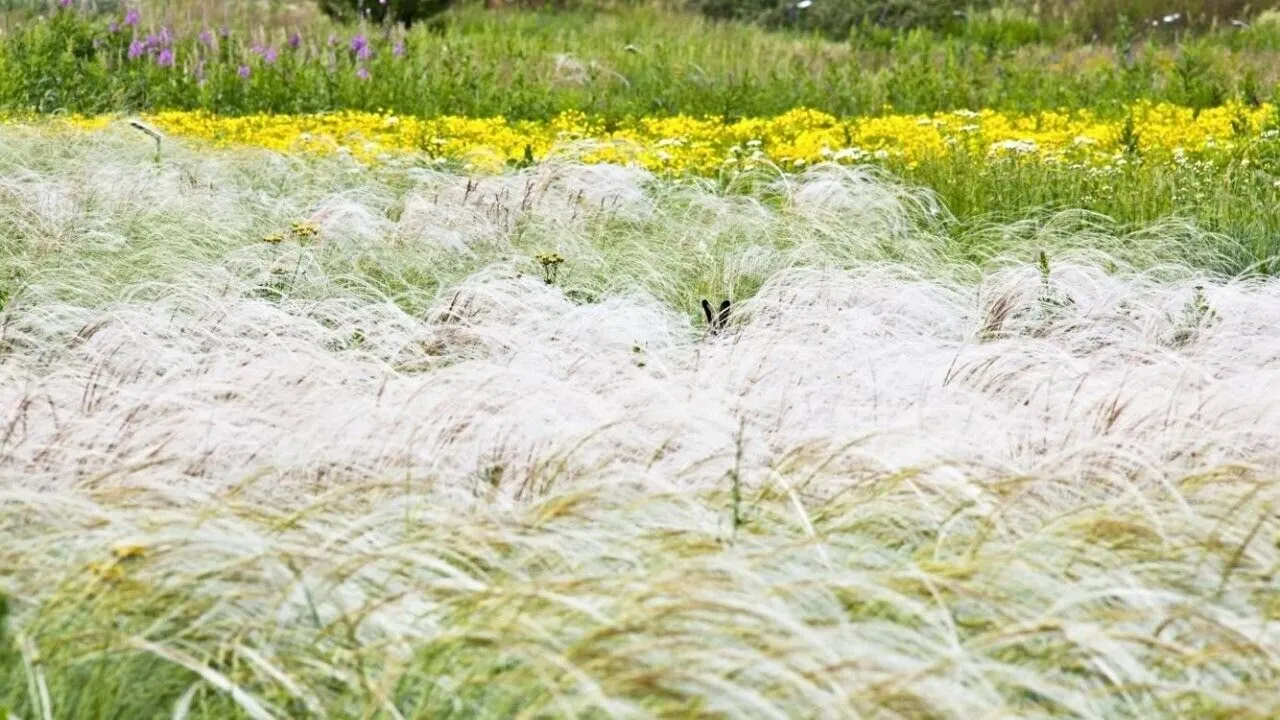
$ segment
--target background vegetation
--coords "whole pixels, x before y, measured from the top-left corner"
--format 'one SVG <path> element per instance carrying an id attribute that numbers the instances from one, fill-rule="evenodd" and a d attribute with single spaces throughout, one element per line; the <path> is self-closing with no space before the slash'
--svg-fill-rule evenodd
<path id="1" fill-rule="evenodd" d="M 423 115 L 451 114 L 545 119 L 570 109 L 614 118 L 685 113 L 738 117 L 777 114 L 801 105 L 841 115 L 985 108 L 1023 110 L 1087 107 L 1117 113 L 1138 98 L 1206 108 L 1236 97 L 1254 103 L 1272 98 L 1280 77 L 1280 25 L 1263 17 L 1242 28 L 1224 22 L 1192 34 L 1181 21 L 1136 22 L 1112 41 L 1085 41 L 1064 21 L 1046 25 L 1016 10 L 987 10 L 950 21 L 946 28 L 875 26 L 837 42 L 797 31 L 769 32 L 749 25 L 703 21 L 658 6 L 628 5 L 560 11 L 491 11 L 467 3 L 441 16 L 441 22 L 404 31 L 375 25 L 336 27 L 286 8 L 243 15 L 224 28 L 227 17 L 145 7 L 131 26 L 121 8 L 95 14 L 69 9 L 10 26 L 0 39 L 0 109 L 93 112 L 202 108 L 220 113 L 323 111 L 350 108 Z"/>

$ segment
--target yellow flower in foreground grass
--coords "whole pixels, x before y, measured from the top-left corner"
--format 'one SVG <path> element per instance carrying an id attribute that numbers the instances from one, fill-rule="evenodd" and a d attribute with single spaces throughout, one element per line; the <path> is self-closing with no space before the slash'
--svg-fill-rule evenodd
<path id="1" fill-rule="evenodd" d="M 728 167 L 744 169 L 769 165 L 792 171 L 820 161 L 894 160 L 910 165 L 960 154 L 980 158 L 1004 157 L 1085 166 L 1109 166 L 1129 148 L 1158 161 L 1194 154 L 1230 152 L 1241 143 L 1258 139 L 1275 112 L 1270 105 L 1251 107 L 1236 103 L 1197 112 L 1191 108 L 1144 102 L 1129 107 L 1131 132 L 1126 133 L 1124 121 L 1101 120 L 1087 110 L 1019 114 L 986 110 L 839 119 L 817 111 L 800 108 L 772 118 L 749 118 L 728 123 L 717 117 L 676 116 L 622 121 L 606 131 L 604 123 L 578 112 L 568 112 L 544 122 L 446 116 L 421 118 L 349 111 L 308 115 L 261 115 L 222 117 L 200 112 L 160 112 L 143 118 L 167 134 L 207 141 L 216 146 L 246 145 L 297 153 L 345 153 L 361 162 L 376 163 L 397 155 L 413 154 L 490 171 L 554 155 L 592 162 L 635 164 L 658 172 L 714 174 Z M 62 121 L 76 128 L 97 129 L 109 123 L 111 118 L 72 116 Z"/>
<path id="2" fill-rule="evenodd" d="M 319 234 L 319 229 L 314 223 L 303 221 L 293 221 L 290 226 L 290 233 L 296 238 L 300 240 L 307 240 L 313 238 Z"/>

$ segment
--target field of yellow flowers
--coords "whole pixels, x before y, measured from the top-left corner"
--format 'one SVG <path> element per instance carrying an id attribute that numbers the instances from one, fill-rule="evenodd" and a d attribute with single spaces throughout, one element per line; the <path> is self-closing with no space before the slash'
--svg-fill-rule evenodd
<path id="1" fill-rule="evenodd" d="M 854 162 L 889 160 L 910 168 L 923 161 L 959 156 L 971 158 L 1023 158 L 1060 166 L 1095 167 L 1113 164 L 1132 152 L 1156 160 L 1224 157 L 1255 140 L 1276 134 L 1268 128 L 1277 114 L 1270 104 L 1251 106 L 1235 103 L 1205 110 L 1146 102 L 1133 105 L 1124 121 L 1101 120 L 1088 110 L 1020 114 L 990 110 L 908 114 L 842 119 L 810 109 L 799 109 L 774 117 L 726 121 L 717 117 L 649 117 L 609 124 L 578 112 L 564 113 L 546 122 L 457 117 L 422 118 L 379 113 L 347 112 L 301 115 L 258 114 L 225 118 L 203 112 L 163 112 L 142 116 L 144 121 L 173 136 L 202 140 L 216 146 L 256 146 L 284 152 L 346 153 L 366 163 L 408 153 L 421 153 L 483 171 L 560 156 L 584 161 L 638 165 L 655 172 L 710 175 L 726 169 L 749 169 L 770 166 L 793 171 L 821 161 Z M 114 121 L 112 116 L 73 116 L 68 122 L 79 128 L 100 128 Z"/>

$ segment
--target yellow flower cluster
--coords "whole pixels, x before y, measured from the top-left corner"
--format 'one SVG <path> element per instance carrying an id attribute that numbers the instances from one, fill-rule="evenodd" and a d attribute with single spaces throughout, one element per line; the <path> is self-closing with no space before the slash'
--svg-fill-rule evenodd
<path id="1" fill-rule="evenodd" d="M 1045 162 L 1095 166 L 1109 164 L 1131 148 L 1147 157 L 1166 158 L 1231 150 L 1244 141 L 1257 139 L 1273 116 L 1273 107 L 1231 104 L 1198 112 L 1186 107 L 1141 102 L 1130 108 L 1128 121 L 1101 120 L 1088 110 L 1016 114 L 988 110 L 841 119 L 819 112 L 801 108 L 772 118 L 747 119 L 729 122 L 717 117 L 643 118 L 611 124 L 571 111 L 546 122 L 450 117 L 420 118 L 375 113 L 343 112 L 309 115 L 261 115 L 222 117 L 200 112 L 161 112 L 142 119 L 171 135 L 205 140 L 217 146 L 252 145 L 287 152 L 347 153 L 364 162 L 377 162 L 398 154 L 417 153 L 486 170 L 556 156 L 586 161 L 637 164 L 655 171 L 712 174 L 722 169 L 773 165 L 789 171 L 820 161 L 860 162 L 893 160 L 907 165 L 963 154 L 972 157 L 1020 157 Z M 69 120 L 79 127 L 103 127 L 111 118 L 79 117 Z"/>

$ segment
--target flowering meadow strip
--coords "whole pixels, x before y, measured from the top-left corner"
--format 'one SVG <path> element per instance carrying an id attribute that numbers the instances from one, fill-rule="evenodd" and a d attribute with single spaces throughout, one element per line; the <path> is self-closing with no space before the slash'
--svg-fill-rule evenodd
<path id="1" fill-rule="evenodd" d="M 1136 158 L 1160 161 L 1232 159 L 1248 161 L 1248 154 L 1262 143 L 1277 141 L 1275 108 L 1268 104 L 1252 107 L 1234 103 L 1203 111 L 1163 104 L 1140 103 L 1131 107 L 1126 121 L 1103 121 L 1087 110 L 1019 115 L 988 110 L 843 119 L 808 109 L 798 109 L 779 116 L 726 122 L 716 117 L 643 118 L 606 125 L 581 113 L 564 113 L 547 122 L 455 117 L 422 118 L 358 112 L 302 115 L 258 115 L 222 117 L 202 112 L 160 112 L 142 118 L 170 135 L 207 141 L 215 146 L 256 146 L 284 152 L 346 153 L 363 162 L 376 163 L 397 156 L 417 154 L 487 172 L 551 157 L 569 157 L 590 163 L 607 162 L 638 165 L 657 172 L 707 175 L 726 170 L 769 167 L 795 171 L 818 161 L 857 162 L 891 161 L 909 167 L 928 161 L 963 156 L 973 159 L 1013 158 L 1084 169 L 1122 164 Z M 64 122 L 79 128 L 101 128 L 113 121 L 113 116 L 72 116 Z"/>
<path id="2" fill-rule="evenodd" d="M 461 7 L 433 27 L 275 23 L 266 25 L 234 20 L 227 27 L 153 6 L 142 12 L 119 6 L 108 14 L 83 12 L 81 2 L 0 31 L 0 110 L 93 114 L 118 111 L 202 110 L 226 116 L 266 112 L 296 114 L 347 110 L 427 117 L 453 115 L 549 121 L 563 111 L 579 111 L 613 121 L 638 117 L 717 114 L 733 119 L 776 116 L 801 106 L 845 117 L 983 108 L 1022 112 L 1088 107 L 1109 119 L 1139 99 L 1207 109 L 1234 97 L 1252 104 L 1274 99 L 1280 53 L 1280 24 L 1207 36 L 1189 45 L 1157 42 L 1129 56 L 1101 44 L 1008 43 L 997 51 L 979 36 L 929 38 L 908 33 L 872 42 L 863 36 L 842 44 L 762 32 L 735 23 L 709 24 L 683 14 L 627 3 L 602 14 L 497 12 Z"/>

